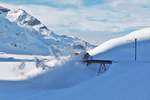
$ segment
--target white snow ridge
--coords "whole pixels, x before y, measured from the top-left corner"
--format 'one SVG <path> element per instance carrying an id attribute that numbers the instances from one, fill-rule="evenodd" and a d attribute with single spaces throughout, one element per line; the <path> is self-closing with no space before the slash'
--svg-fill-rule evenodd
<path id="1" fill-rule="evenodd" d="M 90 44 L 75 37 L 63 36 L 55 34 L 54 32 L 50 30 L 43 24 L 37 19 L 30 15 L 26 11 L 19 9 L 13 11 L 3 7 L 0 7 L 0 100 L 61 100 L 59 99 L 66 100 L 150 100 L 150 86 L 149 88 L 150 81 L 149 77 L 150 73 L 150 28 L 146 28 L 132 32 L 125 36 L 110 40 L 96 47 Z M 99 68 L 101 63 L 105 65 L 104 61 L 112 61 L 112 64 L 106 65 L 107 69 L 104 73 L 98 73 Z M 92 61 L 89 63 L 85 62 Z"/>

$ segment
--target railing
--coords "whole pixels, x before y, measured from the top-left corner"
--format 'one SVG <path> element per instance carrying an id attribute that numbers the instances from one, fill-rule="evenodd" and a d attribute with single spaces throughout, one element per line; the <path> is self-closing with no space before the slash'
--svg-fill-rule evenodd
<path id="1" fill-rule="evenodd" d="M 107 65 L 113 64 L 111 63 L 114 61 L 110 60 L 84 60 L 83 62 L 87 64 L 87 66 L 90 64 L 100 64 L 98 71 L 98 75 L 100 73 L 103 73 L 107 71 L 109 67 Z"/>

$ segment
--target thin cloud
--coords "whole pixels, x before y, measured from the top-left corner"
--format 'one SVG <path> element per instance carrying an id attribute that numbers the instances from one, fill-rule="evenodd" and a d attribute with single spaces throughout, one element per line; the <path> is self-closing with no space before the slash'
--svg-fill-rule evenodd
<path id="1" fill-rule="evenodd" d="M 52 2 L 53 3 L 57 5 L 60 4 L 61 5 L 65 5 L 78 6 L 82 6 L 83 4 L 83 0 L 51 0 Z"/>

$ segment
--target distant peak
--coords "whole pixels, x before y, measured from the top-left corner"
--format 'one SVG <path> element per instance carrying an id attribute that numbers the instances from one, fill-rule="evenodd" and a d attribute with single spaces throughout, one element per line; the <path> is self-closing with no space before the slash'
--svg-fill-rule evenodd
<path id="1" fill-rule="evenodd" d="M 22 25 L 33 26 L 39 25 L 42 23 L 40 21 L 26 12 L 25 10 L 21 9 L 16 9 L 16 10 L 9 12 L 7 16 L 8 16 L 8 18 L 12 21 L 14 21 Z"/>
<path id="2" fill-rule="evenodd" d="M 35 17 L 31 15 L 27 12 L 25 10 L 18 8 L 20 9 L 18 9 L 11 11 L 7 14 L 7 18 L 12 22 L 16 22 L 18 25 L 28 28 L 32 29 L 41 33 L 42 35 L 47 36 L 52 35 L 52 31 L 48 29 L 45 25 L 41 23 L 41 21 L 36 18 Z"/>
<path id="3" fill-rule="evenodd" d="M 10 11 L 7 15 L 8 18 L 12 21 L 19 21 L 24 19 L 28 14 L 25 10 L 21 9 L 15 9 L 17 10 Z M 24 16 L 24 17 L 23 18 L 23 16 Z"/>
<path id="4" fill-rule="evenodd" d="M 23 15 L 29 15 L 26 11 L 20 8 L 15 10 L 14 9 L 14 13 L 19 13 Z"/>

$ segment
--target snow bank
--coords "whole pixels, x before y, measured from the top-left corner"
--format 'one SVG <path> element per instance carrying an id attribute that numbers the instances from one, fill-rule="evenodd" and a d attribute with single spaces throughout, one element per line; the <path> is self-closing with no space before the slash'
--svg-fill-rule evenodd
<path id="1" fill-rule="evenodd" d="M 96 75 L 96 69 L 89 67 L 88 69 L 87 66 L 79 61 L 79 57 L 75 57 L 68 61 L 63 64 L 60 65 L 56 67 L 52 70 L 51 70 L 46 73 L 33 78 L 27 81 L 31 82 L 33 87 L 36 86 L 48 87 L 50 89 L 56 89 L 67 88 L 72 87 L 80 83 L 90 79 Z"/>
<path id="2" fill-rule="evenodd" d="M 64 100 L 92 100 L 90 99 L 99 100 L 99 99 L 106 100 L 112 100 L 110 99 L 117 100 L 148 100 L 150 91 L 149 85 L 150 83 L 149 79 L 150 71 L 149 63 L 147 62 L 126 62 L 122 63 L 123 62 L 119 63 L 113 64 L 108 72 L 100 76 L 94 78 L 90 77 L 93 76 L 93 72 L 89 70 L 82 69 L 81 64 L 79 69 L 79 66 L 74 66 L 72 67 L 76 67 L 71 70 L 71 66 L 69 69 L 66 67 L 57 71 L 54 72 L 56 73 L 48 73 L 37 78 L 29 81 L 15 82 L 5 81 L 0 81 L 0 98 L 4 100 L 8 100 L 12 99 L 19 100 L 41 100 L 41 98 L 44 100 L 50 100 L 48 99 L 56 100 L 60 100 L 60 98 Z M 71 88 L 63 88 L 62 90 L 62 87 L 69 87 Z M 73 64 L 72 62 L 68 65 Z M 74 85 L 77 84 L 79 85 Z"/>
<path id="3" fill-rule="evenodd" d="M 149 61 L 150 57 L 146 55 L 150 55 L 150 51 L 149 53 L 150 47 L 150 28 L 143 28 L 145 29 L 138 30 L 134 32 L 132 32 L 129 34 L 125 36 L 110 40 L 97 47 L 96 48 L 89 51 L 87 52 L 92 56 L 93 56 L 94 59 L 103 59 L 121 61 L 133 61 L 135 58 L 135 39 L 137 39 L 137 47 L 136 51 L 137 56 L 137 60 L 141 61 L 145 60 Z"/>
<path id="4" fill-rule="evenodd" d="M 59 100 L 59 98 L 63 99 L 64 100 L 105 100 L 148 100 L 150 97 L 149 95 L 150 91 L 150 86 L 149 88 L 150 80 L 149 81 L 150 70 L 149 63 L 138 62 L 136 63 L 127 63 L 121 64 L 123 63 L 114 64 L 111 69 L 106 73 L 103 75 L 96 77 L 95 78 L 88 81 L 72 88 L 67 89 L 62 91 L 57 91 L 57 94 L 47 95 L 49 93 L 45 93 L 34 97 L 32 97 L 28 100 L 32 100 L 34 98 L 43 97 L 44 100 L 48 100 L 50 96 L 53 100 Z M 39 100 L 41 99 L 36 99 Z"/>

